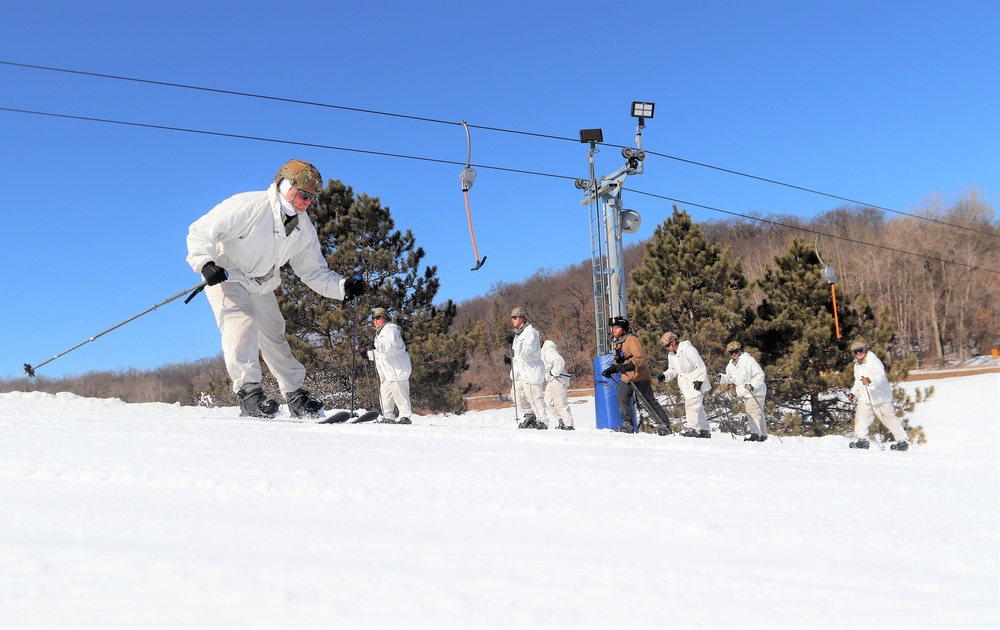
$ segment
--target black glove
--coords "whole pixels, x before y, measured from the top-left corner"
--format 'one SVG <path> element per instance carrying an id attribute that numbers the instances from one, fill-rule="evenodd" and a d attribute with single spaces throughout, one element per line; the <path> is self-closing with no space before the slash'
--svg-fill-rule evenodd
<path id="1" fill-rule="evenodd" d="M 609 366 L 609 367 L 602 371 L 602 376 L 609 379 L 611 375 L 616 373 L 619 371 L 619 367 L 613 364 Z"/>
<path id="2" fill-rule="evenodd" d="M 619 365 L 621 365 L 625 360 L 624 354 L 620 352 L 616 352 L 614 358 L 615 363 Z"/>
<path id="3" fill-rule="evenodd" d="M 209 286 L 214 286 L 228 279 L 228 274 L 226 270 L 219 266 L 214 261 L 210 261 L 204 265 L 201 272 Z"/>
<path id="4" fill-rule="evenodd" d="M 635 370 L 635 364 L 631 363 L 625 363 L 620 366 L 619 369 L 620 372 L 630 372 Z"/>
<path id="5" fill-rule="evenodd" d="M 696 391 L 701 391 L 702 383 L 702 381 L 698 380 L 692 382 L 692 384 Z"/>
<path id="6" fill-rule="evenodd" d="M 665 374 L 661 372 L 662 373 L 658 373 L 655 375 L 658 381 L 661 383 L 665 382 L 666 378 Z"/>
<path id="7" fill-rule="evenodd" d="M 503 362 L 507 365 L 511 365 L 512 361 L 510 357 L 506 354 L 504 354 L 502 358 Z"/>
<path id="8" fill-rule="evenodd" d="M 512 332 L 508 332 L 506 336 L 506 340 L 508 345 L 512 347 L 516 335 Z"/>
<path id="9" fill-rule="evenodd" d="M 360 276 L 354 276 L 346 279 L 344 285 L 345 296 L 343 300 L 345 302 L 351 301 L 354 298 L 364 294 L 366 287 L 364 282 Z"/>

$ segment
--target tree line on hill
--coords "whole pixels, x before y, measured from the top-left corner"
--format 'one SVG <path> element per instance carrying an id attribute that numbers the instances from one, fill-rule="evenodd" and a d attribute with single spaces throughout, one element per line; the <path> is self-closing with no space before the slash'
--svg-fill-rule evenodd
<path id="1" fill-rule="evenodd" d="M 768 374 L 770 410 L 787 432 L 816 434 L 843 429 L 850 411 L 835 392 L 849 380 L 850 360 L 843 348 L 855 337 L 864 336 L 897 379 L 919 362 L 935 364 L 988 352 L 1000 342 L 1000 284 L 994 263 L 1000 250 L 1000 230 L 993 207 L 972 190 L 950 205 L 931 201 L 915 216 L 892 216 L 871 207 L 840 207 L 808 219 L 773 215 L 693 223 L 688 213 L 676 208 L 647 241 L 628 245 L 625 251 L 629 316 L 657 370 L 667 361 L 656 340 L 667 329 L 693 341 L 713 373 L 725 370 L 724 344 L 735 338 L 757 357 Z M 463 410 L 463 396 L 471 393 L 504 396 L 509 392 L 509 372 L 502 362 L 511 307 L 524 306 L 544 338 L 554 340 L 565 358 L 576 388 L 590 388 L 597 339 L 590 260 L 555 271 L 541 269 L 523 282 L 496 283 L 486 294 L 457 305 L 450 301 L 434 304 L 439 286 L 436 267 L 422 265 L 425 254 L 410 231 L 396 231 L 389 207 L 332 179 L 310 213 L 332 269 L 356 269 L 375 290 L 354 303 L 331 302 L 306 289 L 287 268 L 278 299 L 288 323 L 287 337 L 310 375 L 305 386 L 340 408 L 351 405 L 353 371 L 355 405 L 377 409 L 377 377 L 355 348 L 363 340 L 367 315 L 376 305 L 388 308 L 402 328 L 414 368 L 410 388 L 415 408 L 433 412 Z M 128 402 L 153 401 L 227 405 L 235 403 L 220 356 L 202 361 L 150 371 L 97 372 L 64 379 L 8 380 L 0 382 L 0 390 L 72 391 L 80 395 L 121 398 Z M 727 392 L 718 390 L 709 403 L 722 417 L 732 402 Z M 831 287 L 823 273 L 825 264 L 836 269 L 836 322 Z M 677 396 L 667 387 L 668 403 Z M 265 383 L 276 394 L 273 378 Z M 914 401 L 900 400 L 903 410 Z"/>

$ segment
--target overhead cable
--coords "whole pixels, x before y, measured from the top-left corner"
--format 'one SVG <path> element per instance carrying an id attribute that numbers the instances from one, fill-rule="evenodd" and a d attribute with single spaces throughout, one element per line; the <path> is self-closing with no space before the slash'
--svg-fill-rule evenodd
<path id="1" fill-rule="evenodd" d="M 123 81 L 243 97 L 377 115 L 438 124 L 461 125 L 466 123 L 425 117 L 297 99 L 232 90 L 101 73 L 0 60 L 0 65 Z M 647 154 L 692 165 L 817 195 L 920 220 L 999 238 L 1000 234 L 994 234 L 973 228 L 910 213 L 803 186 L 793 184 L 663 153 L 646 150 Z M 467 128 L 472 128 L 577 143 L 577 138 L 479 125 L 467 124 Z M 607 143 L 597 143 L 603 146 L 622 149 L 627 146 Z"/>

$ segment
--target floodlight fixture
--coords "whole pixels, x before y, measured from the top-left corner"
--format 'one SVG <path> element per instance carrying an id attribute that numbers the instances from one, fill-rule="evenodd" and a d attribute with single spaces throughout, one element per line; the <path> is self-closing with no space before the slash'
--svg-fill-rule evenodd
<path id="1" fill-rule="evenodd" d="M 580 130 L 580 143 L 599 143 L 603 142 L 603 134 L 602 129 L 598 128 L 599 129 L 584 129 Z"/>
<path id="2" fill-rule="evenodd" d="M 645 118 L 653 118 L 655 105 L 654 103 L 647 102 L 633 101 L 632 104 L 631 116 L 642 120 Z"/>

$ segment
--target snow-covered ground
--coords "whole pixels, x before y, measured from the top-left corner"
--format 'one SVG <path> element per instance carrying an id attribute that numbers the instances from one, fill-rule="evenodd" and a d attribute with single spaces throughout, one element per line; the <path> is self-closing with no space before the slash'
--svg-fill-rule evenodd
<path id="1" fill-rule="evenodd" d="M 593 399 L 575 399 L 576 432 L 516 430 L 512 409 L 414 418 L 415 425 L 319 425 L 240 419 L 235 408 L 209 409 L 30 393 L 0 394 L 0 627 L 356 626 L 377 627 L 997 627 L 1000 623 L 1000 437 L 1000 373 L 909 383 L 938 390 L 910 419 L 925 428 L 928 443 L 905 452 L 848 449 L 846 437 L 772 439 L 763 444 L 741 442 L 716 432 L 711 440 L 617 434 L 595 430 Z"/>

